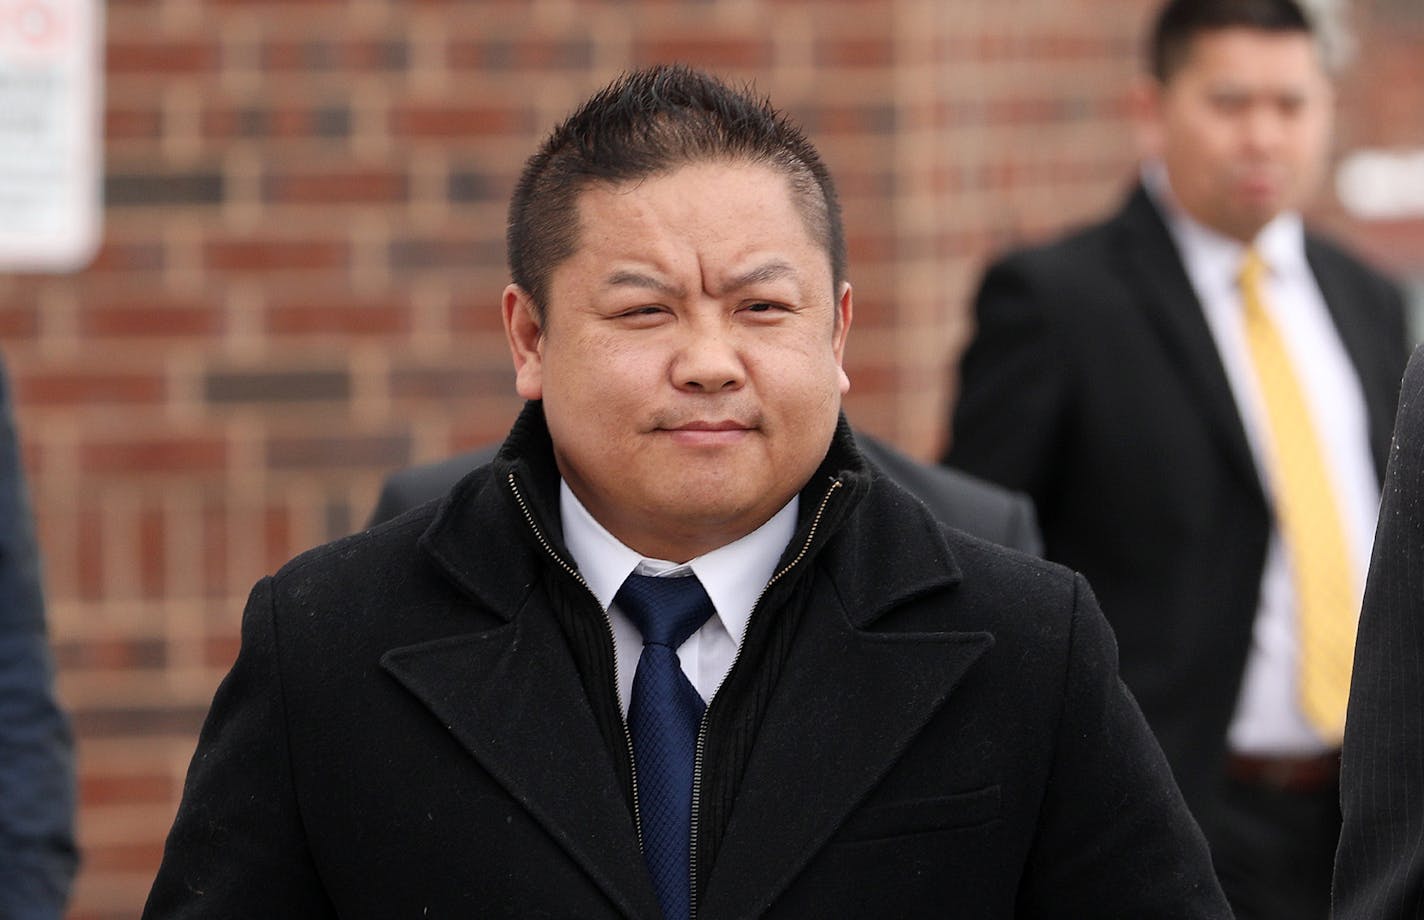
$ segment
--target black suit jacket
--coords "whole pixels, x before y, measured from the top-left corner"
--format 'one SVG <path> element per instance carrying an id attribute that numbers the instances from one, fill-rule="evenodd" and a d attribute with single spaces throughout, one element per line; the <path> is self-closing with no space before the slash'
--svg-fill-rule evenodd
<path id="1" fill-rule="evenodd" d="M 1185 795 L 1211 837 L 1212 809 L 1223 774 L 1225 739 L 1244 671 L 1272 518 L 1223 367 L 1170 233 L 1143 189 L 1137 188 L 1121 211 L 1106 221 L 1048 246 L 1012 253 L 988 269 L 976 301 L 978 332 L 961 364 L 961 388 L 946 462 L 1029 494 L 1035 503 L 1048 557 L 1082 571 L 1092 582 L 1121 645 L 1123 674 L 1162 743 Z M 1407 353 L 1401 295 L 1393 285 L 1324 241 L 1309 237 L 1306 254 L 1361 384 L 1367 406 L 1372 450 L 1382 473 L 1400 376 Z"/>
<path id="2" fill-rule="evenodd" d="M 938 520 L 988 541 L 1039 556 L 1043 547 L 1029 498 L 956 470 L 923 464 L 867 434 L 858 432 L 854 437 L 862 453 L 894 481 L 924 502 Z M 438 499 L 470 471 L 491 461 L 499 448 L 497 444 L 442 460 L 396 471 L 387 478 L 367 526 L 373 526 L 428 501 Z"/>
<path id="3" fill-rule="evenodd" d="M 1343 752 L 1341 782 L 1343 825 L 1334 880 L 1334 916 L 1340 920 L 1401 920 L 1424 917 L 1424 715 L 1424 547 L 1424 349 L 1415 350 L 1404 379 L 1359 630 Z"/>
<path id="4" fill-rule="evenodd" d="M 628 755 L 595 725 L 594 710 L 616 705 L 610 679 L 592 696 L 575 662 L 612 654 L 597 601 L 578 582 L 558 529 L 557 478 L 551 455 L 519 447 L 528 412 L 497 459 L 467 475 L 443 500 L 299 557 L 255 587 L 244 616 L 241 653 L 214 700 L 145 914 L 146 918 L 656 918 L 660 915 L 616 764 Z M 864 467 L 843 428 L 836 447 L 806 488 L 796 535 L 780 563 L 787 573 L 752 614 L 749 635 L 795 610 L 799 620 L 757 728 L 698 901 L 702 918 L 1142 918 L 1229 917 L 1201 837 L 1138 710 L 1117 678 L 1113 639 L 1084 581 L 1062 568 L 940 526 L 917 501 Z M 570 627 L 587 616 L 603 648 L 579 651 Z M 756 655 L 739 657 L 723 688 L 764 667 Z"/>

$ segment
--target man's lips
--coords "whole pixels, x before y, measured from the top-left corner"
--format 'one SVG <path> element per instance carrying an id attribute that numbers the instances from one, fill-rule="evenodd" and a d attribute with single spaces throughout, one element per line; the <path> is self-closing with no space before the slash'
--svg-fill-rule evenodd
<path id="1" fill-rule="evenodd" d="M 732 419 L 723 420 L 696 420 L 669 425 L 660 425 L 655 432 L 671 437 L 676 443 L 692 446 L 717 446 L 735 443 L 755 430 L 755 425 Z"/>
<path id="2" fill-rule="evenodd" d="M 1240 193 L 1248 196 L 1257 197 L 1274 195 L 1283 182 L 1278 175 L 1268 172 L 1257 171 L 1238 173 L 1235 178 L 1236 187 Z"/>
<path id="3" fill-rule="evenodd" d="M 697 420 L 678 424 L 661 426 L 664 430 L 679 431 L 713 431 L 748 430 L 755 426 L 736 420 L 708 421 Z"/>

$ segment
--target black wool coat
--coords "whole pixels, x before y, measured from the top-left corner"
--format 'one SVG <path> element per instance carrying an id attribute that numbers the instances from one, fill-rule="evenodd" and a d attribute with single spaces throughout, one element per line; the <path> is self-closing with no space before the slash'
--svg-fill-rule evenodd
<path id="1" fill-rule="evenodd" d="M 539 405 L 531 404 L 494 462 L 468 475 L 443 502 L 302 555 L 255 587 L 245 613 L 241 654 L 213 701 L 145 915 L 149 918 L 657 918 L 659 909 L 641 857 L 623 772 L 628 755 L 597 722 L 616 702 L 611 680 L 588 681 L 586 653 L 554 611 L 602 618 L 580 585 L 557 528 L 557 478 Z M 1117 677 L 1114 641 L 1083 579 L 1064 569 L 940 527 L 917 500 L 867 471 L 843 423 L 828 456 L 803 493 L 799 530 L 782 561 L 784 591 L 770 591 L 753 613 L 748 634 L 795 611 L 798 621 L 757 725 L 739 726 L 751 745 L 696 896 L 698 917 L 1228 918 L 1206 849 L 1141 714 Z M 767 655 L 741 657 L 722 688 L 748 685 L 738 670 L 759 668 Z"/>

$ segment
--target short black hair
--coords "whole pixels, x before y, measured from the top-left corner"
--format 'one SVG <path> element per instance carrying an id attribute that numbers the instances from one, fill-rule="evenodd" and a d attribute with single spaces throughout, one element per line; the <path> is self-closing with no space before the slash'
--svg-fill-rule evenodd
<path id="1" fill-rule="evenodd" d="M 1192 44 L 1202 33 L 1230 28 L 1244 28 L 1283 33 L 1296 32 L 1314 36 L 1315 30 L 1310 19 L 1296 0 L 1171 0 L 1160 12 L 1151 36 L 1148 51 L 1150 72 L 1161 83 L 1166 84 L 1183 65 L 1190 54 Z"/>
<path id="2" fill-rule="evenodd" d="M 750 88 L 734 89 L 713 76 L 682 65 L 658 65 L 626 73 L 591 97 L 555 129 L 525 165 L 510 202 L 507 229 L 507 256 L 512 280 L 529 294 L 540 322 L 545 320 L 550 274 L 578 248 L 578 196 L 593 183 L 618 184 L 645 178 L 693 163 L 719 161 L 765 164 L 785 174 L 812 236 L 827 249 L 835 291 L 846 278 L 845 241 L 839 202 L 832 180 L 817 151 L 798 126 Z"/>

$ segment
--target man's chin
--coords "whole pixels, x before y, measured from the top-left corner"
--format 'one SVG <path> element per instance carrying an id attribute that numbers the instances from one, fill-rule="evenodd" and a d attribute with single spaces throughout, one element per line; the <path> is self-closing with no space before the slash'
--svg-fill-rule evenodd
<path id="1" fill-rule="evenodd" d="M 747 522 L 763 514 L 768 518 L 776 509 L 767 514 L 764 509 L 769 503 L 767 494 L 736 487 L 736 483 L 702 481 L 695 479 L 684 479 L 678 484 L 677 491 L 666 493 L 661 504 L 660 515 L 666 519 L 679 522 L 685 530 L 724 531 L 741 527 Z M 752 530 L 765 521 L 755 521 Z"/>

